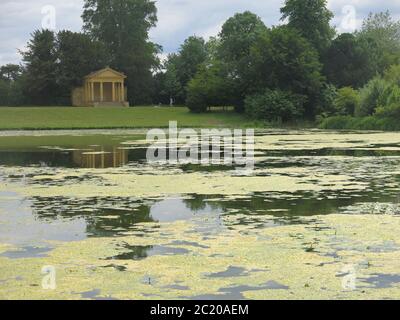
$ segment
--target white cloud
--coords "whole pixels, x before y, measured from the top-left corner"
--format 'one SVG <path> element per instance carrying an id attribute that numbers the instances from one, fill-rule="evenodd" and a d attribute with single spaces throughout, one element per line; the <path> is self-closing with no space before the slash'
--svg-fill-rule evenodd
<path id="1" fill-rule="evenodd" d="M 235 13 L 249 10 L 259 15 L 268 26 L 279 24 L 280 14 L 279 10 L 284 0 L 161 0 L 157 0 L 159 26 L 152 30 L 150 36 L 153 41 L 162 45 L 166 53 L 176 51 L 185 38 L 194 34 L 208 38 L 218 33 L 224 21 Z M 20 57 L 17 53 L 17 49 L 23 48 L 28 40 L 32 31 L 41 27 L 42 18 L 41 9 L 46 5 L 53 5 L 56 9 L 56 23 L 57 29 L 67 29 L 79 31 L 82 25 L 81 16 L 83 4 L 83 0 L 0 0 L 0 65 L 11 62 L 20 62 Z M 370 12 L 377 12 L 389 9 L 395 17 L 400 18 L 400 0 L 328 0 L 329 7 L 335 14 L 334 25 L 338 27 L 338 31 L 344 31 L 342 7 L 351 5 L 355 7 L 357 27 L 361 24 L 364 17 Z"/>
<path id="2" fill-rule="evenodd" d="M 81 15 L 83 0 L 71 0 L 67 1 L 59 0 L 15 0 L 11 1 L 5 0 L 0 0 L 0 65 L 7 63 L 18 63 L 21 58 L 17 51 L 23 49 L 29 39 L 31 33 L 36 29 L 41 28 L 43 16 L 42 12 L 42 8 L 48 5 L 54 6 L 56 11 L 56 29 L 70 29 L 76 31 L 81 30 L 81 22 L 80 15 Z"/>

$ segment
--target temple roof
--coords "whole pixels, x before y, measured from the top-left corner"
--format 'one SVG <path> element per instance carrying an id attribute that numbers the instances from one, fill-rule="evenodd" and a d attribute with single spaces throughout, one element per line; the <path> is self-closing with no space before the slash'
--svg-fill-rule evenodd
<path id="1" fill-rule="evenodd" d="M 104 76 L 108 77 L 111 75 L 112 75 L 126 79 L 128 77 L 124 74 L 113 69 L 109 67 L 106 67 L 106 68 L 93 72 L 86 76 L 85 75 L 85 79 L 92 78 L 96 78 Z"/>

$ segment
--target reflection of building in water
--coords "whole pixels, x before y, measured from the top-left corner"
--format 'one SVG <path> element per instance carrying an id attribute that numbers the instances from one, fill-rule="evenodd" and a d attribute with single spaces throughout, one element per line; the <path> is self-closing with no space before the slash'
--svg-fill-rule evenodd
<path id="1" fill-rule="evenodd" d="M 102 147 L 101 151 L 90 150 L 92 151 L 84 150 L 77 150 L 73 151 L 73 160 L 75 164 L 83 168 L 102 168 L 119 167 L 125 165 L 128 161 L 128 155 L 127 150 L 121 149 L 116 148 L 118 147 L 113 147 L 112 150 L 106 150 Z"/>

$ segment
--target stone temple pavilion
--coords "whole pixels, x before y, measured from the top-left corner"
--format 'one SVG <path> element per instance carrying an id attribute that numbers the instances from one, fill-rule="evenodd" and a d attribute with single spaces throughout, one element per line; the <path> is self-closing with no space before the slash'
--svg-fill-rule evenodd
<path id="1" fill-rule="evenodd" d="M 125 81 L 127 77 L 123 74 L 108 67 L 92 73 L 83 78 L 83 87 L 75 88 L 72 93 L 72 105 L 82 107 L 129 107 L 129 103 L 127 100 L 127 90 L 125 86 Z"/>

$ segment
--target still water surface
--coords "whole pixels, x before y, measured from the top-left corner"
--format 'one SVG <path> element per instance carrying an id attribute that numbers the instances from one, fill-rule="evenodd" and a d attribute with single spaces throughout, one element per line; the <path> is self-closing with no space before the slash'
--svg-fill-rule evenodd
<path id="1" fill-rule="evenodd" d="M 88 132 L 58 135 L 33 133 L 29 135 L 17 133 L 0 136 L 0 243 L 12 246 L 0 253 L 1 261 L 32 259 L 44 259 L 50 256 L 53 250 L 64 243 L 77 243 L 94 239 L 120 239 L 130 234 L 151 239 L 153 233 L 162 236 L 162 226 L 189 224 L 191 233 L 196 233 L 196 240 L 182 238 L 182 233 L 170 233 L 168 243 L 152 244 L 118 243 L 119 251 L 102 256 L 99 260 L 123 274 L 134 264 L 151 258 L 192 256 L 195 250 L 213 250 L 213 236 L 235 232 L 241 235 L 247 232 L 259 235 L 267 229 L 284 227 L 311 226 L 315 232 L 324 232 L 328 227 L 318 226 L 318 221 L 329 215 L 363 215 L 396 217 L 399 213 L 400 151 L 400 135 L 392 133 L 341 133 L 314 131 L 259 131 L 256 138 L 256 165 L 254 173 L 248 177 L 236 177 L 233 168 L 220 166 L 184 165 L 152 167 L 145 162 L 146 149 L 143 132 L 114 131 L 101 134 Z M 173 298 L 249 298 L 245 292 L 259 293 L 290 290 L 290 284 L 273 278 L 254 284 L 242 284 L 232 281 L 219 287 L 218 291 L 190 292 L 191 286 L 186 283 L 170 283 L 161 287 L 165 290 L 189 293 L 172 295 Z M 205 266 L 199 273 L 206 277 L 235 279 L 266 271 L 231 265 L 221 259 L 221 269 L 214 273 Z M 390 275 L 373 275 L 364 279 L 364 284 L 377 282 L 392 286 L 397 284 L 400 271 Z M 81 294 L 82 298 L 112 298 L 117 295 L 101 294 L 103 288 L 91 288 Z M 144 293 L 140 288 L 131 287 L 142 298 L 163 297 L 158 291 Z M 397 239 L 382 246 L 381 250 L 397 250 Z M 302 251 L 312 253 L 320 240 L 315 245 L 302 243 Z M 226 255 L 235 254 L 226 247 Z"/>

